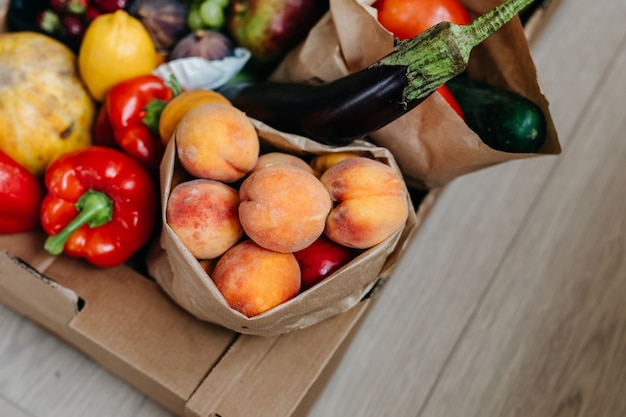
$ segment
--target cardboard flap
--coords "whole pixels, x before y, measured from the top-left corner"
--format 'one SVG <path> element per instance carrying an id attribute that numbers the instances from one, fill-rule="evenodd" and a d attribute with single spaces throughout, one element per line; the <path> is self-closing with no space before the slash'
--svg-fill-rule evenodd
<path id="1" fill-rule="evenodd" d="M 242 334 L 199 387 L 187 404 L 186 415 L 196 417 L 218 416 L 225 417 L 251 416 L 260 417 L 286 416 L 291 415 L 335 353 L 342 345 L 352 329 L 365 312 L 370 301 L 366 299 L 347 312 L 333 317 L 302 330 L 272 337 L 261 337 Z"/>
<path id="2" fill-rule="evenodd" d="M 116 374 L 137 386 L 141 386 L 155 398 L 170 409 L 181 409 L 184 403 L 231 343 L 236 335 L 228 330 L 202 322 L 190 316 L 161 291 L 155 283 L 125 265 L 112 268 L 97 268 L 83 261 L 61 256 L 45 273 L 56 282 L 74 290 L 85 302 L 79 315 L 69 323 L 70 331 L 65 330 L 65 339 L 82 350 L 89 350 L 94 358 Z"/>
<path id="3" fill-rule="evenodd" d="M 0 300 L 11 307 L 22 312 L 26 316 L 30 318 L 37 318 L 36 321 L 54 328 L 60 328 L 69 324 L 78 314 L 82 303 L 76 293 L 49 279 L 23 261 L 13 256 L 7 250 L 1 250 L 0 255 Z M 15 301 L 21 299 L 18 310 Z M 23 298 L 23 294 L 29 294 L 27 298 Z"/>

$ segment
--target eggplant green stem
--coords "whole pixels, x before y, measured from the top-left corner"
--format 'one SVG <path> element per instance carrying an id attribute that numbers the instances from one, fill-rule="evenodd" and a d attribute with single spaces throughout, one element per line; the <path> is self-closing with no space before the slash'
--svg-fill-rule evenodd
<path id="1" fill-rule="evenodd" d="M 71 234 L 77 230 L 85 224 L 87 224 L 91 227 L 99 226 L 107 223 L 113 219 L 113 205 L 111 200 L 108 196 L 101 192 L 93 190 L 87 190 L 79 199 L 75 204 L 78 214 L 62 231 L 57 234 L 47 238 L 44 245 L 45 250 L 52 255 L 58 255 L 62 253 L 65 245 Z"/>
<path id="2" fill-rule="evenodd" d="M 407 76 L 408 84 L 403 93 L 403 98 L 406 103 L 416 100 L 422 100 L 444 84 L 449 80 L 462 73 L 467 67 L 472 49 L 483 41 L 509 21 L 534 0 L 508 0 L 466 25 L 457 25 L 450 22 L 441 22 L 412 38 L 399 42 L 391 53 L 373 65 L 407 66 Z"/>
<path id="3" fill-rule="evenodd" d="M 468 37 L 466 43 L 471 45 L 470 49 L 484 41 L 488 37 L 495 32 L 512 19 L 520 12 L 530 4 L 534 0 L 508 0 L 490 11 L 477 18 L 469 24 L 461 27 L 462 32 Z"/>

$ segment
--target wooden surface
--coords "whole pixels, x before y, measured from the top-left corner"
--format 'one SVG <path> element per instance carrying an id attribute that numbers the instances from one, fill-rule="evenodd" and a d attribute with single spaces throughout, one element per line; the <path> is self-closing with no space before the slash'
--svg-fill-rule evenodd
<path id="1" fill-rule="evenodd" d="M 558 3 L 530 47 L 564 149 L 561 155 L 511 162 L 458 178 L 445 189 L 394 276 L 384 288 L 306 414 L 310 417 L 347 416 L 476 417 L 549 416 L 617 417 L 626 415 L 626 110 L 626 1 L 552 0 Z M 170 414 L 68 346 L 0 304 L 0 417 L 107 417 L 164 417 Z"/>

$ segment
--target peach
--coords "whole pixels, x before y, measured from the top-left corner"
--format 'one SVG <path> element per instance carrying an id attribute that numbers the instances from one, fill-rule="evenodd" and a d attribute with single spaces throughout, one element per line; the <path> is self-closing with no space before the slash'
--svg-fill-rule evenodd
<path id="1" fill-rule="evenodd" d="M 184 115 L 190 110 L 200 105 L 205 104 L 213 103 L 232 104 L 229 100 L 221 94 L 213 90 L 199 89 L 195 89 L 182 92 L 167 103 L 162 112 L 159 119 L 159 134 L 163 143 L 167 144 L 171 138 L 178 124 Z"/>
<path id="2" fill-rule="evenodd" d="M 327 219 L 325 233 L 330 239 L 342 245 L 359 249 L 365 249 L 382 242 L 400 228 L 407 221 L 409 208 L 405 184 L 401 175 L 384 163 L 364 157 L 357 157 L 343 160 L 326 170 L 320 179 L 328 191 L 335 204 Z"/>
<path id="3" fill-rule="evenodd" d="M 300 289 L 300 269 L 294 255 L 290 253 L 280 253 L 263 248 L 250 240 L 244 240 L 227 251 L 218 261 L 211 276 L 216 286 L 230 307 L 249 317 L 255 316 L 271 309 L 297 295 Z"/>
<path id="4" fill-rule="evenodd" d="M 338 152 L 320 154 L 313 157 L 310 162 L 310 165 L 313 170 L 314 174 L 319 177 L 330 167 L 345 159 L 362 156 L 355 152 L 345 151 L 340 151 Z"/>
<path id="5" fill-rule="evenodd" d="M 217 181 L 204 179 L 195 179 L 178 184 L 171 192 L 166 206 L 166 221 L 186 248 L 198 259 L 210 259 L 218 257 L 240 240 L 243 235 L 243 229 L 238 218 L 239 196 L 237 190 L 223 183 Z"/>
<path id="6" fill-rule="evenodd" d="M 187 172 L 196 177 L 216 180 L 231 183 L 240 179 L 254 167 L 258 159 L 260 144 L 256 130 L 244 113 L 231 105 L 214 103 L 200 105 L 190 110 L 183 116 L 176 129 L 175 138 L 179 161 Z"/>
<path id="7" fill-rule="evenodd" d="M 216 264 L 219 257 L 218 258 L 206 259 L 199 259 L 198 261 L 200 266 L 209 276 L 212 274 Z"/>
<path id="8" fill-rule="evenodd" d="M 313 170 L 311 166 L 301 158 L 295 155 L 283 152 L 269 152 L 260 155 L 254 168 L 250 172 L 250 174 L 256 172 L 262 168 L 275 165 L 284 164 L 290 165 L 301 168 L 310 173 L 313 173 Z"/>
<path id="9" fill-rule="evenodd" d="M 302 169 L 288 165 L 274 165 L 259 170 L 244 180 L 239 190 L 241 202 L 239 208 L 239 218 L 245 232 L 251 239 L 264 248 L 280 252 L 295 252 L 308 246 L 323 233 L 327 216 L 331 208 L 330 196 L 318 178 Z"/>

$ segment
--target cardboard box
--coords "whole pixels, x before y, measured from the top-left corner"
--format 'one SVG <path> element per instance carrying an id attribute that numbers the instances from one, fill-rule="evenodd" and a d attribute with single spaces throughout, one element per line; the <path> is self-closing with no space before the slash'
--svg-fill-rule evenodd
<path id="1" fill-rule="evenodd" d="M 129 266 L 100 269 L 83 260 L 65 256 L 51 257 L 43 248 L 45 237 L 42 231 L 12 235 L 0 235 L 0 302 L 27 318 L 75 348 L 176 415 L 198 417 L 220 416 L 229 417 L 246 416 L 269 417 L 294 415 L 314 399 L 304 400 L 366 312 L 375 296 L 377 286 L 355 308 L 307 328 L 279 336 L 265 337 L 243 335 L 197 319 L 182 309 L 151 279 Z M 434 203 L 439 190 L 415 192 L 414 199 L 419 225 Z M 277 391 L 283 393 L 279 398 L 274 395 Z"/>
<path id="2" fill-rule="evenodd" d="M 246 336 L 197 320 L 178 306 L 150 279 L 127 266 L 99 270 L 84 261 L 63 256 L 51 257 L 43 249 L 44 236 L 41 232 L 0 236 L 0 301 L 65 341 L 175 414 L 181 416 L 207 417 L 219 415 L 223 417 L 248 415 L 273 417 L 293 415 L 325 368 L 356 326 L 375 296 L 375 291 L 349 311 L 302 330 L 275 337 Z M 423 220 L 435 201 L 438 189 L 426 195 L 418 211 L 418 221 Z M 284 393 L 278 399 L 270 390 Z M 298 366 L 299 372 L 293 372 L 293 366 Z"/>
<path id="3" fill-rule="evenodd" d="M 336 359 L 375 297 L 378 285 L 355 308 L 305 329 L 273 337 L 245 336 L 196 319 L 176 305 L 152 280 L 126 265 L 110 269 L 98 269 L 83 261 L 63 256 L 51 257 L 43 250 L 44 234 L 37 232 L 16 235 L 0 235 L 0 301 L 66 342 L 176 415 L 198 417 L 220 416 L 225 417 L 249 416 L 268 417 L 295 415 L 306 411 L 306 405 L 314 400 L 317 384 L 323 383 L 325 372 Z M 441 189 L 435 189 L 423 194 L 415 194 L 418 225 L 415 232 L 433 205 Z M 0 32 L 4 26 L 4 10 L 0 10 Z M 283 393 L 279 398 L 271 394 L 277 390 Z"/>

